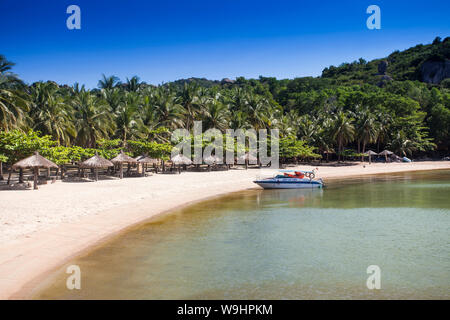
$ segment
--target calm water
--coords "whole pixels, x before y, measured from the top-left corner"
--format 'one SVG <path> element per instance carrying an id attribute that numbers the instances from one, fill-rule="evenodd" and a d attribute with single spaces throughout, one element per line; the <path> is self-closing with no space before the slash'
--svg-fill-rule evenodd
<path id="1" fill-rule="evenodd" d="M 330 182 L 325 190 L 252 190 L 211 200 L 174 212 L 170 215 L 151 221 L 115 238 L 83 257 L 69 263 L 79 265 L 82 273 L 82 290 L 66 290 L 66 266 L 47 279 L 34 298 L 53 299 L 264 299 L 430 298 L 450 299 L 450 170 L 422 173 L 407 173 Z M 381 290 L 368 290 L 366 286 L 367 275 L 366 270 L 369 265 L 378 265 L 381 269 Z"/>

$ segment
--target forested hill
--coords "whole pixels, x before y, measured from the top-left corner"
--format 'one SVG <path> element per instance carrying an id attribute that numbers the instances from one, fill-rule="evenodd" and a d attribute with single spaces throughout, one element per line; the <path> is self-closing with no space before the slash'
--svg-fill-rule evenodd
<path id="1" fill-rule="evenodd" d="M 409 80 L 414 81 L 419 81 L 438 85 L 442 87 L 450 88 L 450 37 L 447 37 L 443 40 L 437 36 L 431 44 L 419 44 L 403 51 L 396 50 L 387 57 L 373 60 L 368 62 L 362 58 L 353 62 L 345 62 L 338 66 L 331 66 L 324 69 L 320 78 L 323 79 L 329 79 L 329 81 L 323 82 L 325 86 L 333 84 L 362 84 L 366 83 L 376 85 L 383 85 L 383 82 L 394 80 L 399 81 Z M 186 83 L 196 83 L 200 86 L 205 87 L 222 86 L 229 87 L 242 85 L 245 79 L 239 78 L 232 80 L 225 78 L 221 80 L 210 80 L 203 78 L 178 79 L 165 85 L 182 86 Z M 262 78 L 259 79 L 266 82 L 273 78 Z M 280 80 L 284 83 L 288 83 L 290 80 Z M 305 77 L 304 79 L 311 79 L 311 77 Z M 310 84 L 314 87 L 314 83 Z"/>
<path id="2" fill-rule="evenodd" d="M 450 120 L 449 37 L 444 40 L 437 38 L 431 44 L 419 45 L 401 52 L 394 52 L 387 57 L 367 62 L 363 60 L 325 69 L 321 77 L 306 77 L 279 80 L 273 77 L 224 79 L 215 81 L 199 78 L 184 79 L 156 86 L 147 84 L 135 76 L 121 80 L 113 75 L 103 75 L 95 89 L 86 89 L 82 84 L 84 79 L 73 85 L 63 85 L 50 81 L 26 84 L 14 72 L 14 63 L 0 54 L 0 161 L 11 163 L 18 155 L 10 155 L 14 143 L 1 147 L 2 140 L 22 141 L 21 134 L 35 130 L 28 136 L 33 142 L 37 134 L 51 137 L 59 149 L 47 151 L 70 154 L 71 147 L 94 148 L 122 141 L 121 149 L 135 144 L 155 147 L 158 152 L 167 148 L 160 149 L 159 142 L 168 143 L 166 133 L 178 128 L 192 129 L 194 121 L 202 121 L 204 130 L 214 128 L 224 131 L 228 128 L 280 129 L 280 157 L 337 156 L 359 155 L 369 149 L 377 151 L 388 149 L 399 155 L 444 157 L 450 154 Z"/>
<path id="3" fill-rule="evenodd" d="M 378 59 L 367 62 L 363 59 L 349 63 L 344 63 L 337 67 L 332 66 L 323 70 L 322 74 L 322 78 L 329 78 L 338 80 L 340 82 L 364 83 L 378 84 L 382 75 L 387 75 L 387 79 L 391 79 L 399 81 L 408 80 L 417 80 L 434 84 L 439 84 L 446 78 L 444 85 L 449 87 L 450 67 L 450 37 L 446 38 L 442 41 L 439 37 L 434 40 L 432 44 L 425 45 L 419 44 L 413 47 L 403 51 L 395 51 L 386 58 Z"/>

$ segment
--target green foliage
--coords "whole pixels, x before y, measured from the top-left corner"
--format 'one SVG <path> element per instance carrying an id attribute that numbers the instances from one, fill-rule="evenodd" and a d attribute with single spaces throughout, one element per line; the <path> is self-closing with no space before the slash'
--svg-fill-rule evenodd
<path id="1" fill-rule="evenodd" d="M 450 100 L 449 79 L 445 79 L 438 86 L 421 82 L 420 70 L 424 63 L 431 61 L 443 61 L 450 58 L 450 38 L 434 40 L 432 44 L 416 46 L 407 50 L 394 52 L 383 60 L 388 61 L 387 72 L 393 79 L 379 86 L 378 64 L 381 60 L 366 61 L 362 59 L 324 69 L 321 77 L 307 77 L 281 80 L 271 77 L 215 81 L 196 78 L 185 79 L 155 87 L 142 82 L 135 76 L 122 83 L 116 76 L 104 76 L 99 82 L 99 89 L 87 90 L 83 85 L 61 86 L 51 81 L 26 85 L 8 71 L 15 65 L 0 55 L 0 130 L 3 130 L 0 143 L 0 161 L 12 163 L 39 150 L 57 163 L 68 163 L 84 160 L 96 152 L 109 159 L 115 156 L 123 149 L 134 156 L 145 154 L 155 158 L 168 158 L 172 147 L 171 132 L 179 128 L 192 129 L 194 121 L 202 121 L 203 129 L 218 128 L 224 136 L 226 129 L 279 129 L 284 152 L 281 157 L 313 157 L 314 150 L 320 153 L 336 150 L 339 156 L 344 155 L 346 149 L 352 148 L 362 152 L 368 149 L 381 149 L 391 147 L 402 152 L 426 152 L 436 149 L 442 153 L 450 152 Z M 248 147 L 234 140 L 233 151 L 248 151 Z M 202 149 L 216 142 L 203 141 Z M 406 141 L 407 148 L 400 147 Z M 44 136 L 39 137 L 37 131 Z"/>
<path id="2" fill-rule="evenodd" d="M 321 155 L 314 153 L 315 148 L 307 145 L 305 141 L 298 140 L 293 136 L 289 136 L 280 139 L 279 144 L 280 158 L 299 158 L 303 159 L 308 158 L 321 158 Z"/>
<path id="3" fill-rule="evenodd" d="M 0 153 L 5 161 L 3 161 L 12 164 L 24 158 L 31 156 L 33 152 L 54 146 L 56 142 L 51 140 L 51 137 L 47 135 L 41 137 L 38 132 L 31 131 L 25 132 L 18 130 L 13 130 L 11 131 L 0 131 Z"/>

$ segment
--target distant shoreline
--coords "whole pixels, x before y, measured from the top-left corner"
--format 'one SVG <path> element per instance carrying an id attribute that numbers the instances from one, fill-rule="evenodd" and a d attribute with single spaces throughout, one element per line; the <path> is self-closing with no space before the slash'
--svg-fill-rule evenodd
<path id="1" fill-rule="evenodd" d="M 70 183 L 60 182 L 42 187 L 36 191 L 0 191 L 0 209 L 1 214 L 0 237 L 2 244 L 0 251 L 0 299 L 28 299 L 33 290 L 48 274 L 70 260 L 138 224 L 178 208 L 225 194 L 258 187 L 252 181 L 261 171 L 257 169 L 209 172 L 184 172 L 180 175 L 156 175 L 145 178 L 130 178 L 122 180 L 105 180 L 94 183 Z M 344 178 L 375 174 L 444 169 L 450 169 L 450 161 L 398 163 L 359 163 L 354 165 L 341 167 L 319 166 L 318 176 L 325 179 Z M 298 166 L 303 169 L 312 170 L 313 166 Z M 261 169 L 265 173 L 271 173 L 275 170 Z"/>

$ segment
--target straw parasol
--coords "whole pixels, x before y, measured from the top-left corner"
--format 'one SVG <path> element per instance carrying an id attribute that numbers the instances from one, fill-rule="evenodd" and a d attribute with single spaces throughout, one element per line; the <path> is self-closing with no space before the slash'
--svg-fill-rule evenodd
<path id="1" fill-rule="evenodd" d="M 12 166 L 12 169 L 18 169 L 33 168 L 34 176 L 34 189 L 38 189 L 37 184 L 38 176 L 39 172 L 39 168 L 59 168 L 56 164 L 49 160 L 43 157 L 37 152 L 36 151 L 33 155 L 20 161 L 16 163 Z"/>
<path id="2" fill-rule="evenodd" d="M 144 172 L 145 174 L 147 164 L 157 164 L 159 160 L 151 158 L 144 155 L 142 155 L 135 158 L 135 159 L 138 163 L 142 164 L 142 173 L 144 176 Z"/>
<path id="3" fill-rule="evenodd" d="M 365 152 L 364 155 L 367 155 L 369 158 L 369 163 L 371 163 L 371 156 L 373 155 L 377 155 L 377 153 L 371 150 L 369 150 Z"/>
<path id="4" fill-rule="evenodd" d="M 379 155 L 384 155 L 385 157 L 387 163 L 387 159 L 388 155 L 392 155 L 394 153 L 388 150 L 385 150 L 381 152 L 380 151 Z"/>
<path id="5" fill-rule="evenodd" d="M 178 154 L 178 155 L 175 156 L 171 158 L 171 160 L 174 165 L 178 165 L 178 172 L 181 173 L 181 165 L 188 165 L 192 164 L 192 161 L 190 159 L 183 155 Z"/>
<path id="6" fill-rule="evenodd" d="M 221 162 L 222 159 L 220 157 L 211 155 L 203 159 L 203 160 L 206 164 L 211 165 Z"/>
<path id="7" fill-rule="evenodd" d="M 188 165 L 192 164 L 192 161 L 190 159 L 183 155 L 177 154 L 179 155 L 174 156 L 171 160 L 175 165 Z"/>
<path id="8" fill-rule="evenodd" d="M 239 157 L 238 160 L 244 160 L 245 162 L 246 169 L 248 168 L 248 164 L 251 160 L 251 162 L 256 162 L 258 160 L 257 157 L 256 157 L 249 153 L 245 153 L 245 154 Z"/>
<path id="9" fill-rule="evenodd" d="M 101 168 L 105 168 L 110 167 L 115 165 L 110 161 L 99 156 L 97 151 L 96 154 L 92 157 L 86 160 L 80 164 L 80 168 L 90 168 L 94 169 L 95 173 L 95 180 L 98 181 L 98 169 Z"/>
<path id="10" fill-rule="evenodd" d="M 131 157 L 125 154 L 122 149 L 120 154 L 111 160 L 112 163 L 116 164 L 120 164 L 120 179 L 123 179 L 123 163 L 129 163 L 127 164 L 133 163 L 137 163 L 138 161 Z"/>

